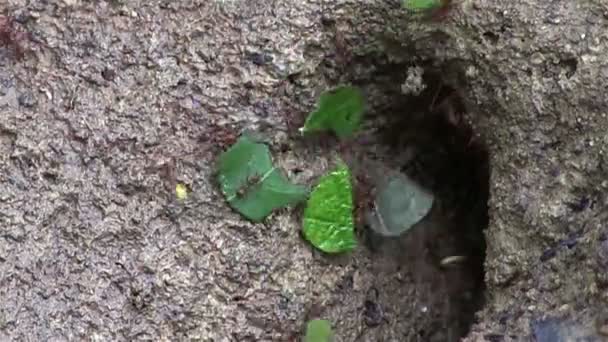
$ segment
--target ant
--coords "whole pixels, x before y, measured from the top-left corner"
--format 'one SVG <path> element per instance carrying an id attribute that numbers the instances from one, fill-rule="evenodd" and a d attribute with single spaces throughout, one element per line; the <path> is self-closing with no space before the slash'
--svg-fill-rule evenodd
<path id="1" fill-rule="evenodd" d="M 28 34 L 17 27 L 14 17 L 10 16 L 0 15 L 0 46 L 4 46 L 12 48 L 13 51 L 18 59 L 22 58 L 24 54 L 24 49 L 21 43 L 28 37 Z"/>
<path id="2" fill-rule="evenodd" d="M 239 133 L 235 128 L 214 123 L 208 123 L 201 134 L 197 135 L 197 142 L 204 144 L 202 150 L 195 151 L 190 154 L 197 155 L 209 152 L 216 152 L 220 149 L 226 149 L 230 146 L 236 143 L 239 137 Z"/>
<path id="3" fill-rule="evenodd" d="M 241 185 L 237 190 L 235 194 L 229 201 L 233 199 L 242 199 L 248 195 L 252 190 L 253 187 L 260 185 L 274 172 L 276 168 L 274 167 L 262 175 L 258 173 L 254 174 L 248 176 L 244 184 Z"/>
<path id="4" fill-rule="evenodd" d="M 239 188 L 236 192 L 236 198 L 241 199 L 245 197 L 251 190 L 253 186 L 260 183 L 261 179 L 262 179 L 261 175 L 257 174 L 253 174 L 253 175 L 248 176 L 245 183 L 241 186 Z"/>

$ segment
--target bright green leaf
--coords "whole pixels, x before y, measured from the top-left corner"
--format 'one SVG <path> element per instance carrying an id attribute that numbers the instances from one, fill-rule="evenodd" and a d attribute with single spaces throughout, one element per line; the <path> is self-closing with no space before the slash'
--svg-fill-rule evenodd
<path id="1" fill-rule="evenodd" d="M 220 187 L 230 206 L 252 221 L 259 222 L 276 209 L 296 204 L 306 198 L 308 191 L 305 186 L 291 184 L 278 169 L 273 167 L 269 149 L 265 144 L 259 143 L 248 136 L 242 136 L 236 143 L 219 157 L 218 166 L 218 179 Z"/>
<path id="2" fill-rule="evenodd" d="M 326 320 L 316 319 L 308 322 L 305 335 L 304 342 L 332 342 L 334 338 L 333 332 L 331 327 L 331 323 Z"/>
<path id="3" fill-rule="evenodd" d="M 342 86 L 322 94 L 317 105 L 317 109 L 309 115 L 304 125 L 301 129 L 302 134 L 331 130 L 340 138 L 348 137 L 357 131 L 361 123 L 365 109 L 365 105 L 362 93 L 358 88 L 350 86 Z"/>
<path id="4" fill-rule="evenodd" d="M 342 163 L 337 169 L 322 178 L 311 194 L 304 212 L 303 229 L 303 236 L 317 248 L 326 253 L 339 253 L 352 250 L 356 245 L 356 240 L 354 234 L 353 203 L 351 179 L 348 167 Z"/>
<path id="5" fill-rule="evenodd" d="M 443 0 L 403 0 L 403 6 L 407 9 L 413 11 L 426 11 L 436 9 L 443 6 Z"/>
<path id="6" fill-rule="evenodd" d="M 433 194 L 424 189 L 405 175 L 401 174 L 388 177 L 386 182 L 378 186 L 377 193 L 374 203 L 374 208 L 372 212 L 367 213 L 367 220 L 370 227 L 379 234 L 387 236 L 396 236 L 405 232 L 411 228 L 428 214 L 432 207 L 434 200 Z"/>

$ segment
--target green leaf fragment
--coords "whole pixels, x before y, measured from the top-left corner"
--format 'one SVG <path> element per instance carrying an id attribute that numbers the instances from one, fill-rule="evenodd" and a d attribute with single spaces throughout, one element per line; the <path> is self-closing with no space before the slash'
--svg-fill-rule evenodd
<path id="1" fill-rule="evenodd" d="M 362 120 L 365 108 L 365 104 L 363 96 L 361 92 L 358 88 L 350 86 L 341 86 L 322 94 L 317 105 L 317 109 L 309 115 L 304 125 L 301 129 L 302 134 L 331 130 L 340 138 L 345 138 L 350 136 L 358 130 Z"/>
<path id="2" fill-rule="evenodd" d="M 308 191 L 306 187 L 292 184 L 278 169 L 273 167 L 269 149 L 265 144 L 259 143 L 248 136 L 242 136 L 237 142 L 220 156 L 218 162 L 218 180 L 221 190 L 231 207 L 236 210 L 251 221 L 258 222 L 262 220 L 276 209 L 296 204 L 306 198 Z"/>
<path id="3" fill-rule="evenodd" d="M 407 9 L 413 11 L 426 11 L 435 9 L 440 8 L 443 4 L 443 0 L 403 0 L 403 6 Z"/>
<path id="4" fill-rule="evenodd" d="M 308 322 L 305 335 L 304 342 L 332 342 L 334 338 L 333 332 L 331 327 L 331 323 L 326 320 L 316 319 Z"/>
<path id="5" fill-rule="evenodd" d="M 351 178 L 349 168 L 342 162 L 337 169 L 322 178 L 311 194 L 304 212 L 303 229 L 303 234 L 305 238 L 321 251 L 328 253 L 338 253 L 350 251 L 356 247 L 356 241 L 354 231 L 353 204 Z"/>
<path id="6" fill-rule="evenodd" d="M 398 236 L 413 227 L 429 213 L 432 207 L 434 200 L 433 194 L 424 189 L 404 174 L 400 174 L 395 176 L 389 176 L 386 182 L 378 186 L 377 193 L 374 203 L 374 210 L 366 215 L 369 226 L 378 233 L 385 236 Z"/>

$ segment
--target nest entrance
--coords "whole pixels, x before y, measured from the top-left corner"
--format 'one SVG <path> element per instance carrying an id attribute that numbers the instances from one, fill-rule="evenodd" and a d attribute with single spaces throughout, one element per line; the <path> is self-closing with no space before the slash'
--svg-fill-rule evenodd
<path id="1" fill-rule="evenodd" d="M 363 230 L 371 250 L 384 256 L 388 255 L 409 271 L 416 286 L 417 297 L 426 307 L 421 314 L 426 320 L 422 318 L 418 336 L 426 341 L 457 341 L 466 335 L 474 321 L 474 314 L 483 307 L 485 289 L 484 278 L 485 242 L 484 231 L 488 224 L 489 179 L 490 175 L 488 149 L 467 122 L 467 109 L 460 89 L 446 82 L 438 71 L 426 70 L 422 77 L 425 88 L 418 94 L 399 96 L 390 106 L 377 116 L 380 123 L 374 133 L 374 143 L 365 150 L 365 159 L 381 165 L 385 170 L 373 173 L 374 166 L 359 167 L 359 176 L 371 180 L 373 190 L 375 179 L 387 176 L 386 169 L 404 174 L 434 194 L 434 204 L 428 215 L 411 229 L 397 237 L 381 236 L 368 226 Z M 374 198 L 373 191 L 364 191 L 367 201 L 358 210 L 368 210 L 375 205 L 368 200 Z"/>

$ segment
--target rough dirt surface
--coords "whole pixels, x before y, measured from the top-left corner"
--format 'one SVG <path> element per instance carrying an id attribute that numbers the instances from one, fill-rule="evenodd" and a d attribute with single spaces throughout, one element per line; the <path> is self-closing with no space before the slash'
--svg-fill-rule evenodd
<path id="1" fill-rule="evenodd" d="M 374 75 L 386 68 L 404 82 L 408 66 L 436 67 L 455 74 L 474 110 L 470 118 L 491 149 L 492 172 L 487 271 L 489 300 L 468 340 L 520 341 L 534 332 L 534 322 L 543 317 L 562 317 L 592 335 L 606 323 L 608 272 L 606 151 L 607 145 L 608 9 L 599 1 L 545 2 L 468 1 L 442 25 L 417 25 L 394 2 L 256 1 L 27 1 L 3 0 L 0 11 L 15 16 L 19 27 L 31 33 L 23 60 L 14 59 L 12 49 L 0 48 L 0 340 L 130 340 L 286 341 L 295 339 L 308 317 L 321 316 L 332 320 L 340 341 L 429 341 L 428 331 L 443 331 L 445 320 L 428 307 L 433 300 L 421 295 L 409 268 L 374 256 L 362 246 L 352 255 L 337 259 L 320 256 L 299 238 L 297 215 L 287 210 L 272 215 L 264 224 L 248 224 L 224 204 L 212 181 L 213 159 L 243 129 L 263 130 L 273 143 L 276 162 L 297 182 L 310 183 L 332 164 L 328 156 L 290 136 L 321 91 L 341 80 L 341 72 L 358 75 L 357 84 L 366 85 L 372 112 L 389 96 Z M 173 188 L 178 180 L 193 189 L 186 203 L 176 201 Z M 340 66 L 344 45 L 360 59 L 346 70 Z"/>
<path id="2" fill-rule="evenodd" d="M 525 2 L 478 1 L 468 4 L 462 17 L 455 24 L 463 39 L 456 44 L 466 51 L 464 66 L 469 75 L 469 95 L 479 105 L 478 130 L 485 135 L 491 148 L 492 166 L 490 225 L 487 235 L 488 241 L 487 279 L 491 300 L 480 316 L 483 320 L 470 340 L 491 333 L 503 336 L 505 340 L 523 340 L 541 317 L 563 318 L 566 324 L 579 326 L 579 336 L 588 335 L 590 340 L 605 340 L 597 335 L 597 331 L 605 328 L 608 305 L 606 247 L 608 208 L 608 173 L 606 156 L 608 152 L 608 62 L 604 57 L 608 51 L 608 6 L 602 1 L 562 2 Z"/>

